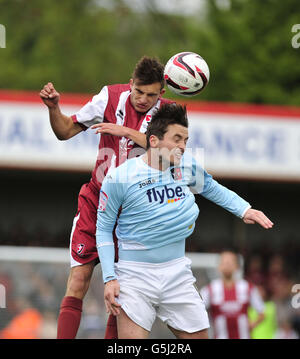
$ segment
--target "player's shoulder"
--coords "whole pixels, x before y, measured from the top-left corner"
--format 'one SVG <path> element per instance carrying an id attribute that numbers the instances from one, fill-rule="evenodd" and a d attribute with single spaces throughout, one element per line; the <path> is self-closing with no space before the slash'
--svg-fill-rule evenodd
<path id="1" fill-rule="evenodd" d="M 126 160 L 126 161 L 117 167 L 113 168 L 114 169 L 111 168 L 107 174 L 106 178 L 107 182 L 111 182 L 116 183 L 120 182 L 121 183 L 128 183 L 132 181 L 132 177 L 134 177 L 137 166 L 137 159 L 135 156 L 134 158 Z"/>
<path id="2" fill-rule="evenodd" d="M 237 281 L 237 283 L 240 283 L 242 285 L 246 285 L 250 286 L 253 285 L 251 282 L 244 278 L 239 278 Z"/>
<path id="3" fill-rule="evenodd" d="M 247 291 L 250 291 L 254 289 L 255 287 L 255 285 L 251 282 L 243 278 L 241 278 L 236 281 L 236 286 L 239 288 L 243 289 Z"/>
<path id="4" fill-rule="evenodd" d="M 222 286 L 223 285 L 223 281 L 222 279 L 218 277 L 218 278 L 213 279 L 210 283 L 210 285 L 218 286 Z"/>
<path id="5" fill-rule="evenodd" d="M 130 84 L 128 83 L 126 84 L 117 84 L 107 85 L 108 92 L 111 94 L 119 95 L 121 93 L 130 90 Z"/>
<path id="6" fill-rule="evenodd" d="M 194 187 L 196 184 L 201 185 L 201 188 L 204 184 L 204 176 L 205 172 L 199 160 L 195 159 L 197 158 L 193 156 L 191 149 L 187 149 L 183 155 L 179 166 L 181 169 L 183 177 L 186 180 Z"/>
<path id="7" fill-rule="evenodd" d="M 214 279 L 213 279 L 208 283 L 206 287 L 207 287 L 207 289 L 211 292 L 220 291 L 223 286 L 223 282 L 221 278 L 216 278 Z"/>

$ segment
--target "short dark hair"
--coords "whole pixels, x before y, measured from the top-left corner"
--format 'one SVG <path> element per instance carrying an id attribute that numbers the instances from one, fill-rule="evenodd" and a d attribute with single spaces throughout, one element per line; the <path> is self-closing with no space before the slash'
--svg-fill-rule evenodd
<path id="1" fill-rule="evenodd" d="M 188 128 L 188 121 L 186 109 L 186 106 L 182 106 L 178 104 L 173 103 L 169 103 L 163 105 L 155 112 L 147 129 L 146 134 L 147 145 L 147 149 L 150 148 L 150 136 L 155 135 L 161 140 L 163 139 L 164 135 L 167 131 L 169 125 L 176 124 L 180 125 L 184 127 Z"/>
<path id="2" fill-rule="evenodd" d="M 132 75 L 132 79 L 141 85 L 149 85 L 158 82 L 161 84 L 161 88 L 163 88 L 165 83 L 164 78 L 164 65 L 160 63 L 160 61 L 156 58 L 152 58 L 145 56 L 140 59 L 140 60 L 136 65 Z"/>

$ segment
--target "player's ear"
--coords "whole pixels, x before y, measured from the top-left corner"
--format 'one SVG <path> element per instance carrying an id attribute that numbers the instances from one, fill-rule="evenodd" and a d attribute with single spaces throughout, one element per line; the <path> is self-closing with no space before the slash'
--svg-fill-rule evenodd
<path id="1" fill-rule="evenodd" d="M 161 97 L 166 91 L 165 88 L 162 88 L 160 92 Z"/>
<path id="2" fill-rule="evenodd" d="M 134 82 L 132 78 L 131 78 L 129 82 L 131 91 L 132 91 L 133 84 Z"/>
<path id="3" fill-rule="evenodd" d="M 152 134 L 149 138 L 150 147 L 153 148 L 157 148 L 158 146 L 159 140 L 157 136 L 153 135 Z"/>

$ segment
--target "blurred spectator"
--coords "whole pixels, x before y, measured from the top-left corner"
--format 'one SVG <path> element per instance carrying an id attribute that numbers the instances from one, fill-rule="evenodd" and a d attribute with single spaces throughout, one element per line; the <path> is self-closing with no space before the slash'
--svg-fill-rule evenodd
<path id="1" fill-rule="evenodd" d="M 43 319 L 39 335 L 40 335 L 40 339 L 56 339 L 57 331 L 57 321 L 56 312 L 50 311 L 45 311 L 43 314 Z"/>
<path id="2" fill-rule="evenodd" d="M 8 325 L 0 333 L 0 338 L 5 339 L 39 339 L 42 322 L 42 316 L 40 312 L 36 309 L 31 307 L 30 303 L 26 299 L 22 298 L 18 298 L 17 301 L 18 308 L 18 312 Z"/>
<path id="3" fill-rule="evenodd" d="M 284 320 L 286 321 L 282 322 L 280 327 L 276 333 L 275 335 L 275 339 L 299 339 L 299 335 L 297 333 L 293 328 L 291 324 L 288 320 Z"/>
<path id="4" fill-rule="evenodd" d="M 42 257 L 40 262 L 28 262 L 0 261 L 0 283 L 6 288 L 6 308 L 0 310 L 0 331 L 10 328 L 6 335 L 13 327 L 13 333 L 17 319 L 22 322 L 22 315 L 37 319 L 36 323 L 40 322 L 39 331 L 38 337 L 48 339 L 56 337 L 56 322 L 61 298 L 64 293 L 69 267 L 69 263 L 47 263 Z M 247 264 L 247 279 L 252 278 L 254 282 L 258 282 L 265 278 L 264 289 L 270 289 L 271 300 L 276 303 L 278 328 L 277 337 L 295 337 L 295 332 L 299 337 L 300 327 L 300 309 L 295 309 L 291 304 L 291 298 L 295 295 L 291 291 L 292 285 L 299 282 L 299 261 L 294 247 L 289 251 L 287 247 L 284 254 L 274 254 L 270 252 L 266 253 L 257 247 L 253 255 L 249 254 L 244 259 Z M 83 322 L 79 330 L 78 338 L 103 338 L 102 323 L 106 321 L 106 313 L 104 304 L 102 300 L 103 284 L 99 281 L 101 268 L 97 266 L 91 285 L 89 293 L 88 304 L 83 309 Z M 205 286 L 211 278 L 216 278 L 216 269 L 211 274 L 209 270 L 197 269 L 193 272 L 200 287 Z M 170 336 L 158 320 L 156 327 L 156 333 L 154 337 L 169 338 Z M 54 244 L 56 239 L 62 244 L 63 231 L 60 235 L 49 235 L 46 246 L 50 243 Z M 27 298 L 27 310 L 20 308 L 20 298 Z M 18 232 L 23 227 L 17 227 L 20 229 L 11 231 L 20 239 Z M 288 269 L 286 263 L 286 258 L 290 260 Z M 266 316 L 268 316 L 268 306 L 266 306 Z M 253 257 L 258 257 L 253 260 L 254 264 L 251 264 Z M 268 277 L 271 281 L 268 287 Z M 20 331 L 17 335 L 24 335 Z"/>
<path id="5" fill-rule="evenodd" d="M 243 279 L 237 278 L 237 274 L 239 269 L 238 255 L 230 250 L 221 252 L 219 266 L 219 271 L 222 278 L 215 279 L 201 290 L 201 294 L 211 318 L 212 328 L 216 339 L 246 339 L 250 338 L 250 330 L 257 326 L 264 318 L 264 303 L 256 287 Z M 259 313 L 256 319 L 249 323 L 248 314 L 248 309 L 250 305 Z"/>
<path id="6" fill-rule="evenodd" d="M 275 302 L 271 300 L 271 295 L 267 288 L 263 285 L 256 286 L 257 287 L 264 302 L 265 307 L 264 314 L 264 319 L 256 327 L 252 329 L 251 334 L 251 339 L 274 339 L 277 329 L 277 319 L 276 306 Z M 248 311 L 249 318 L 250 322 L 254 322 L 257 320 L 259 313 L 251 306 Z"/>
<path id="7" fill-rule="evenodd" d="M 279 254 L 275 254 L 270 258 L 267 274 L 267 281 L 268 287 L 271 292 L 274 299 L 283 299 L 290 294 L 290 290 L 291 284 L 287 274 L 283 257 Z"/>

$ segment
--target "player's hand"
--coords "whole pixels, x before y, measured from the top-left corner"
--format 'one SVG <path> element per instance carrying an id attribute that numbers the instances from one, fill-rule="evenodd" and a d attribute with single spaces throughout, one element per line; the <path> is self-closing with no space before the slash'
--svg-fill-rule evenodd
<path id="1" fill-rule="evenodd" d="M 116 280 L 112 280 L 106 283 L 105 282 L 104 291 L 104 300 L 106 308 L 107 313 L 108 313 L 112 314 L 116 316 L 120 314 L 120 310 L 121 304 L 118 303 L 115 298 L 119 296 L 120 288 L 119 282 Z"/>
<path id="2" fill-rule="evenodd" d="M 56 107 L 58 103 L 60 98 L 60 94 L 56 91 L 52 83 L 50 82 L 46 84 L 40 92 L 40 96 L 43 101 L 48 107 L 48 108 L 52 108 Z"/>
<path id="3" fill-rule="evenodd" d="M 247 210 L 243 218 L 243 221 L 247 224 L 254 224 L 256 223 L 262 226 L 263 228 L 268 229 L 272 228 L 274 224 L 270 220 L 263 212 L 258 210 L 252 209 L 251 208 Z"/>
<path id="4" fill-rule="evenodd" d="M 92 129 L 96 129 L 96 134 L 100 133 L 101 134 L 107 134 L 116 136 L 121 137 L 127 137 L 127 128 L 123 126 L 111 123 L 101 123 L 91 126 Z"/>

